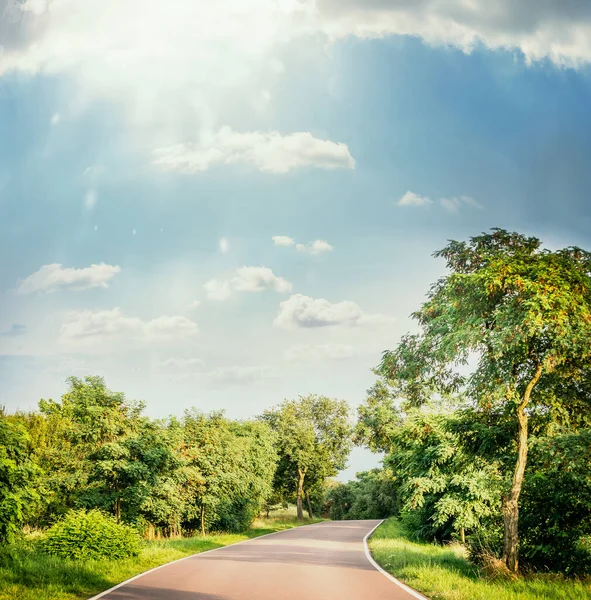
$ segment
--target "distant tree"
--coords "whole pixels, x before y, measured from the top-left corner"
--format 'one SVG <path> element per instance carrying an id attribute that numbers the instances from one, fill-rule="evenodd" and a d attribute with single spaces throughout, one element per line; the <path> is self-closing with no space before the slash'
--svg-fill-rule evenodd
<path id="1" fill-rule="evenodd" d="M 261 419 L 270 425 L 277 437 L 277 444 L 279 457 L 277 481 L 285 488 L 295 492 L 298 520 L 303 520 L 303 509 L 304 487 L 307 479 L 314 484 L 333 476 L 346 466 L 346 461 L 352 446 L 352 431 L 349 416 L 349 408 L 346 402 L 315 395 L 310 395 L 305 397 L 300 396 L 297 400 L 287 400 L 278 406 L 264 412 Z"/>
<path id="2" fill-rule="evenodd" d="M 451 272 L 436 282 L 429 293 L 427 302 L 413 315 L 423 330 L 418 334 L 405 336 L 395 350 L 385 352 L 377 372 L 389 382 L 396 396 L 405 397 L 410 404 L 419 405 L 439 394 L 443 395 L 463 391 L 468 398 L 482 407 L 498 407 L 512 415 L 516 433 L 513 474 L 503 496 L 504 537 L 503 556 L 509 571 L 518 572 L 518 531 L 519 499 L 523 483 L 528 451 L 528 419 L 532 410 L 548 411 L 557 419 L 576 419 L 578 414 L 589 409 L 588 395 L 577 388 L 577 383 L 588 378 L 591 352 L 591 253 L 574 247 L 556 251 L 543 250 L 538 239 L 494 228 L 491 233 L 471 238 L 469 242 L 452 241 L 434 256 L 444 258 Z M 477 368 L 469 375 L 461 375 L 457 367 L 475 364 Z"/>

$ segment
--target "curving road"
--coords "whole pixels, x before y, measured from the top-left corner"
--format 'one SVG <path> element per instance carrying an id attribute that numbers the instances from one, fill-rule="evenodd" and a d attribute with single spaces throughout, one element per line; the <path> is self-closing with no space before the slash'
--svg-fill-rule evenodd
<path id="1" fill-rule="evenodd" d="M 319 523 L 280 532 L 189 557 L 150 571 L 96 596 L 92 600 L 199 600 L 409 600 L 423 597 L 378 569 L 367 551 L 365 539 L 381 521 L 362 520 Z"/>

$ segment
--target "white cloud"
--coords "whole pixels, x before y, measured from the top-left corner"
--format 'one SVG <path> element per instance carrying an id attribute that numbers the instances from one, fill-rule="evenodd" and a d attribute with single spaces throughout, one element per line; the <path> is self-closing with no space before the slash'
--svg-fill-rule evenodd
<path id="1" fill-rule="evenodd" d="M 117 266 L 101 263 L 82 268 L 65 268 L 60 264 L 50 264 L 42 266 L 39 270 L 20 281 L 17 287 L 17 292 L 23 294 L 38 292 L 53 292 L 57 290 L 67 290 L 80 291 L 96 287 L 107 288 L 111 279 L 122 270 Z"/>
<path id="2" fill-rule="evenodd" d="M 197 325 L 187 318 L 180 316 L 163 316 L 147 321 L 134 317 L 125 316 L 119 307 L 108 310 L 83 310 L 70 312 L 61 327 L 60 340 L 67 343 L 78 344 L 93 344 L 121 339 L 139 342 L 155 342 L 176 341 L 194 336 L 198 331 Z"/>
<path id="3" fill-rule="evenodd" d="M 363 312 L 356 303 L 349 301 L 344 301 L 336 303 L 331 303 L 325 299 L 316 299 L 300 294 L 296 294 L 280 304 L 278 313 L 273 323 L 277 327 L 286 329 L 305 328 L 313 328 L 329 326 L 361 326 L 384 323 L 392 319 L 381 315 L 369 315 Z"/>
<path id="4" fill-rule="evenodd" d="M 352 345 L 348 345 L 331 343 L 316 345 L 296 345 L 286 350 L 284 354 L 286 360 L 297 362 L 314 362 L 326 360 L 343 360 L 355 357 L 357 353 L 355 349 Z"/>
<path id="5" fill-rule="evenodd" d="M 556 64 L 574 66 L 591 61 L 591 13 L 586 2 L 572 2 L 566 7 L 560 2 L 541 3 L 537 0 L 499 0 L 495 3 L 484 0 L 422 0 L 414 2 L 390 0 L 317 0 L 323 30 L 332 37 L 336 39 L 352 35 L 363 38 L 378 38 L 392 34 L 417 36 L 433 46 L 450 45 L 468 52 L 480 44 L 491 49 L 522 51 L 528 61 L 535 61 L 548 58 Z"/>
<path id="6" fill-rule="evenodd" d="M 304 253 L 312 255 L 317 255 L 325 252 L 329 252 L 333 250 L 333 248 L 327 241 L 323 240 L 316 240 L 307 245 L 301 244 L 296 244 L 296 250 L 301 253 Z"/>
<path id="7" fill-rule="evenodd" d="M 274 370 L 267 366 L 227 366 L 215 369 L 205 376 L 213 382 L 220 384 L 241 384 L 252 383 L 261 380 L 272 379 L 277 376 Z"/>
<path id="8" fill-rule="evenodd" d="M 230 297 L 232 293 L 231 286 L 229 281 L 225 281 L 214 279 L 208 281 L 204 284 L 204 288 L 208 299 L 218 301 L 222 301 L 226 300 Z"/>
<path id="9" fill-rule="evenodd" d="M 227 254 L 229 250 L 229 244 L 228 240 L 224 237 L 219 240 L 219 246 L 220 250 L 223 254 Z"/>
<path id="10" fill-rule="evenodd" d="M 87 191 L 87 192 L 84 199 L 84 203 L 87 210 L 92 210 L 94 207 L 97 201 L 97 195 L 96 190 L 92 189 L 91 189 Z"/>
<path id="11" fill-rule="evenodd" d="M 287 236 L 279 235 L 281 236 L 273 236 L 272 239 L 275 245 L 278 246 L 291 246 L 295 244 L 295 242 L 291 237 Z"/>
<path id="12" fill-rule="evenodd" d="M 51 120 L 50 120 L 52 125 L 57 125 L 59 122 L 61 118 L 59 113 L 56 113 L 52 115 Z"/>
<path id="13" fill-rule="evenodd" d="M 258 267 L 242 267 L 236 270 L 236 275 L 232 281 L 235 290 L 243 292 L 256 292 L 271 289 L 279 293 L 289 293 L 292 289 L 292 284 L 282 277 L 276 276 L 270 268 L 260 266 Z"/>
<path id="14" fill-rule="evenodd" d="M 195 300 L 189 304 L 188 308 L 191 309 L 196 309 L 200 307 L 201 303 L 201 301 L 197 300 Z"/>
<path id="15" fill-rule="evenodd" d="M 484 208 L 472 198 L 467 196 L 459 196 L 461 197 L 441 198 L 440 201 L 441 205 L 448 211 L 454 213 L 458 213 L 460 209 L 463 205 L 468 206 L 474 208 Z"/>
<path id="16" fill-rule="evenodd" d="M 407 191 L 400 199 L 398 202 L 398 205 L 403 206 L 426 206 L 432 204 L 432 200 L 431 200 L 426 196 L 421 196 L 411 191 Z"/>
<path id="17" fill-rule="evenodd" d="M 286 236 L 273 236 L 272 239 L 276 246 L 294 246 L 298 252 L 313 255 L 317 255 L 325 252 L 329 252 L 333 250 L 333 247 L 325 240 L 315 240 L 307 244 L 298 243 L 296 244 L 293 238 Z"/>
<path id="18" fill-rule="evenodd" d="M 355 162 L 346 144 L 316 138 L 309 132 L 300 132 L 284 135 L 276 131 L 239 133 L 228 127 L 224 127 L 205 144 L 180 144 L 153 150 L 153 164 L 165 170 L 193 173 L 205 171 L 217 164 L 247 164 L 263 172 L 280 174 L 304 167 L 313 167 L 325 169 L 355 168 Z"/>
<path id="19" fill-rule="evenodd" d="M 244 266 L 236 270 L 236 275 L 230 280 L 223 280 L 213 279 L 207 282 L 204 286 L 207 296 L 211 300 L 217 300 L 221 301 L 226 300 L 231 296 L 233 291 L 242 292 L 259 292 L 268 289 L 276 291 L 278 293 L 289 293 L 292 289 L 292 284 L 282 277 L 276 276 L 271 269 L 263 266 L 251 267 Z"/>

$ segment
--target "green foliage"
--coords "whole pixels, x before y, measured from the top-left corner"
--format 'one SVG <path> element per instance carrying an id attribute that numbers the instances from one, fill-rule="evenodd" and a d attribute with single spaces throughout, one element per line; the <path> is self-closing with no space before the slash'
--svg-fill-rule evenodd
<path id="1" fill-rule="evenodd" d="M 326 479 L 335 475 L 346 466 L 346 461 L 352 446 L 352 430 L 349 418 L 349 408 L 346 402 L 315 395 L 310 395 L 305 397 L 300 396 L 297 400 L 287 400 L 277 407 L 268 410 L 259 418 L 271 427 L 276 436 L 279 460 L 275 477 L 274 489 L 281 492 L 284 496 L 296 496 L 300 518 L 302 517 L 303 487 L 305 483 L 309 491 L 322 486 Z"/>
<path id="2" fill-rule="evenodd" d="M 181 453 L 196 476 L 192 483 L 192 499 L 187 508 L 187 519 L 191 529 L 238 531 L 248 528 L 272 492 L 272 484 L 277 458 L 274 443 L 275 437 L 266 424 L 258 422 L 233 422 L 226 419 L 221 412 L 208 415 L 193 410 L 186 413 L 183 421 L 184 437 Z"/>
<path id="3" fill-rule="evenodd" d="M 531 469 L 525 483 L 522 504 L 521 534 L 522 542 L 522 563 L 530 568 L 561 571 L 570 574 L 591 574 L 591 547 L 588 540 L 591 535 L 591 430 L 587 429 L 576 433 L 565 433 L 536 440 L 531 449 Z"/>
<path id="4" fill-rule="evenodd" d="M 136 530 L 127 525 L 117 523 L 115 519 L 97 510 L 76 510 L 69 513 L 47 530 L 39 545 L 43 552 L 68 559 L 123 559 L 139 554 L 141 540 Z"/>
<path id="5" fill-rule="evenodd" d="M 398 514 L 400 507 L 396 481 L 391 470 L 387 469 L 375 469 L 370 471 L 357 473 L 357 480 L 351 481 L 345 484 L 339 483 L 328 488 L 326 492 L 326 501 L 331 519 L 338 520 L 373 519 L 381 519 Z"/>
<path id="6" fill-rule="evenodd" d="M 433 285 L 423 306 L 413 315 L 421 329 L 420 333 L 405 336 L 394 350 L 385 352 L 376 373 L 383 378 L 382 387 L 388 386 L 391 397 L 404 399 L 403 410 L 430 402 L 444 403 L 460 393 L 476 408 L 506 417 L 512 416 L 514 442 L 509 449 L 514 466 L 510 468 L 503 455 L 492 467 L 500 476 L 503 489 L 504 542 L 503 555 L 509 569 L 517 572 L 518 507 L 527 462 L 529 417 L 544 414 L 555 425 L 582 426 L 588 419 L 591 397 L 589 385 L 591 368 L 591 254 L 578 248 L 551 251 L 543 249 L 538 239 L 495 229 L 490 233 L 472 238 L 467 242 L 451 242 L 434 256 L 445 258 L 450 272 Z M 486 467 L 476 460 L 472 472 L 452 467 L 452 478 L 432 472 L 425 478 L 414 478 L 409 499 L 421 510 L 429 500 L 425 495 L 453 486 L 457 491 L 448 493 L 434 504 L 434 523 L 444 524 L 445 516 L 475 524 L 476 512 L 465 513 L 462 494 L 473 494 L 487 475 Z M 372 392 L 360 414 L 359 432 L 362 441 L 371 447 L 386 449 L 388 433 L 392 425 L 392 413 L 387 411 L 387 394 L 381 390 L 379 396 Z"/>
<path id="7" fill-rule="evenodd" d="M 13 542 L 28 515 L 28 511 L 39 501 L 39 495 L 34 485 L 38 478 L 39 470 L 31 460 L 28 444 L 29 440 L 25 430 L 19 423 L 11 423 L 0 410 L 0 545 Z"/>

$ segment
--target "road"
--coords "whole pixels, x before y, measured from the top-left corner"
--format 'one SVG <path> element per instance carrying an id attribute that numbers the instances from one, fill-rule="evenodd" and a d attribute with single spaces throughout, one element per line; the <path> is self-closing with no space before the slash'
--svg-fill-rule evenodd
<path id="1" fill-rule="evenodd" d="M 150 571 L 103 593 L 90 600 L 201 600 L 415 600 L 423 597 L 405 588 L 376 568 L 368 556 L 364 539 L 381 521 L 364 520 L 320 523 L 288 530 L 189 557 Z"/>

